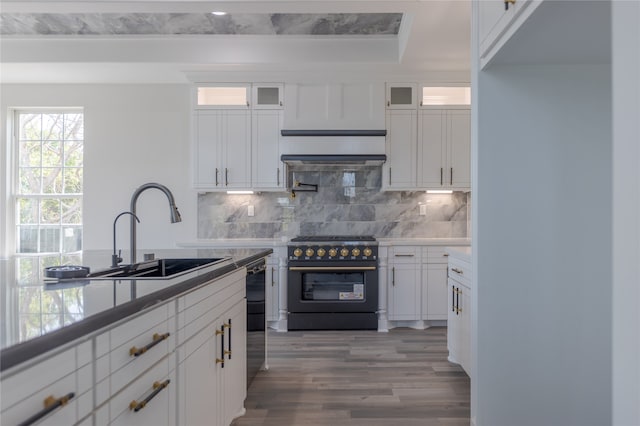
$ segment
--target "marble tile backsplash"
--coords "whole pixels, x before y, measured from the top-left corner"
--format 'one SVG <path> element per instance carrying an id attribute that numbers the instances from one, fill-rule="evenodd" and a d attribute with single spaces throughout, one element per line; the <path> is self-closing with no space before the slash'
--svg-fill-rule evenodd
<path id="1" fill-rule="evenodd" d="M 423 191 L 409 192 L 381 192 L 381 167 L 365 167 L 352 170 L 324 170 L 317 166 L 289 173 L 290 182 L 296 181 L 307 184 L 318 184 L 318 192 L 297 191 L 295 198 L 291 198 L 289 193 L 265 193 L 250 195 L 228 195 L 224 193 L 205 193 L 198 196 L 198 238 L 264 238 L 293 237 L 297 235 L 373 235 L 379 238 L 463 238 L 468 236 L 468 219 L 470 215 L 470 194 L 462 192 L 450 194 L 427 194 Z M 254 216 L 248 216 L 248 206 L 254 207 Z M 420 205 L 425 205 L 426 215 L 420 215 Z"/>

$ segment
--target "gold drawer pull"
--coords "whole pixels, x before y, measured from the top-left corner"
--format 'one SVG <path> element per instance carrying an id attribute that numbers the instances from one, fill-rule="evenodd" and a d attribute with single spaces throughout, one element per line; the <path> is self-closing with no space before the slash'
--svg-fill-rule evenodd
<path id="1" fill-rule="evenodd" d="M 166 333 L 162 334 L 154 333 L 152 337 L 152 342 L 141 348 L 136 348 L 135 346 L 131 347 L 129 352 L 130 356 L 138 357 L 146 352 L 158 344 L 162 341 L 167 339 L 170 335 L 170 333 Z"/>
<path id="2" fill-rule="evenodd" d="M 129 409 L 137 412 L 141 410 L 158 394 L 169 385 L 170 381 L 168 378 L 165 382 L 154 382 L 152 386 L 153 390 L 144 400 L 139 402 L 134 399 L 129 405 Z"/>
<path id="3" fill-rule="evenodd" d="M 71 392 L 61 397 L 56 399 L 53 395 L 51 395 L 44 399 L 43 403 L 44 405 L 44 409 L 35 414 L 26 420 L 18 424 L 18 426 L 28 426 L 35 423 L 39 420 L 58 408 L 65 405 L 75 396 L 75 392 Z"/>

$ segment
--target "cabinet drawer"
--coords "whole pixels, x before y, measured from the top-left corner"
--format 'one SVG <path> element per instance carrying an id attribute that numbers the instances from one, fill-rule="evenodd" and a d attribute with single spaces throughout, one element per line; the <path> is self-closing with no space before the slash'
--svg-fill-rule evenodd
<path id="1" fill-rule="evenodd" d="M 428 263 L 448 263 L 448 255 L 445 251 L 445 246 L 429 246 L 422 248 L 422 254 L 423 262 Z"/>
<path id="2" fill-rule="evenodd" d="M 55 400 L 68 396 L 68 402 L 64 405 L 59 406 L 43 417 L 39 424 L 72 424 L 89 413 L 92 408 L 92 380 L 90 356 L 91 352 L 91 342 L 85 342 L 42 361 L 14 374 L 2 377 L 2 411 L 0 416 L 3 424 L 18 424 L 41 412 L 45 407 L 45 399 L 51 397 Z"/>
<path id="3" fill-rule="evenodd" d="M 175 390 L 176 382 L 173 376 L 174 370 L 170 367 L 175 361 L 174 356 L 167 356 L 124 389 L 109 401 L 109 411 L 112 425 L 153 425 L 174 424 L 170 417 L 173 405 L 170 401 L 175 401 Z M 132 407 L 137 405 L 146 400 L 145 406 L 136 412 Z M 165 387 L 158 386 L 154 390 L 154 384 L 165 385 Z"/>
<path id="4" fill-rule="evenodd" d="M 421 263 L 421 247 L 415 246 L 395 246 L 390 248 L 389 253 L 389 263 L 398 264 Z"/>
<path id="5" fill-rule="evenodd" d="M 465 262 L 458 261 L 455 259 L 450 259 L 448 266 L 448 277 L 470 288 L 471 284 L 471 267 Z"/>
<path id="6" fill-rule="evenodd" d="M 170 308 L 174 304 L 165 304 L 133 319 L 107 332 L 98 338 L 108 338 L 110 351 L 102 354 L 96 358 L 96 400 L 99 405 L 106 400 L 110 394 L 116 393 L 154 364 L 167 355 L 175 344 L 175 324 L 174 317 L 170 315 Z M 100 351 L 103 351 L 106 345 L 100 345 Z"/>
<path id="7" fill-rule="evenodd" d="M 194 310 L 198 309 L 199 316 L 193 320 L 184 323 L 184 327 L 180 328 L 178 332 L 178 344 L 180 345 L 200 330 L 208 326 L 225 310 L 239 301 L 245 299 L 246 295 L 244 280 L 238 281 L 237 285 L 225 287 L 222 292 L 210 297 L 211 301 L 203 301 L 204 304 L 211 307 L 207 311 L 201 312 L 204 308 L 200 306 L 193 307 Z M 185 312 L 185 317 L 189 319 L 189 308 Z"/>

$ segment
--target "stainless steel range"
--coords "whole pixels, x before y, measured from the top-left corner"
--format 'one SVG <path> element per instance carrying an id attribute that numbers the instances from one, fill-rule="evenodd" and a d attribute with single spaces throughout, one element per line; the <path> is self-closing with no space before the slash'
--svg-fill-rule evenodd
<path id="1" fill-rule="evenodd" d="M 378 244 L 373 236 L 305 236 L 293 238 L 288 246 L 288 330 L 377 329 L 378 289 Z"/>

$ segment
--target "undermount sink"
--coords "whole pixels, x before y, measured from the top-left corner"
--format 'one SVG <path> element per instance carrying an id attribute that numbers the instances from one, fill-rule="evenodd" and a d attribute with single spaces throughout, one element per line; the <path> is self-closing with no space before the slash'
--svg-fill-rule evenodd
<path id="1" fill-rule="evenodd" d="M 97 279 L 113 279 L 124 278 L 147 279 L 167 279 L 188 273 L 226 261 L 231 258 L 178 258 L 156 259 L 142 262 L 131 265 L 125 265 L 89 274 L 86 278 Z"/>

